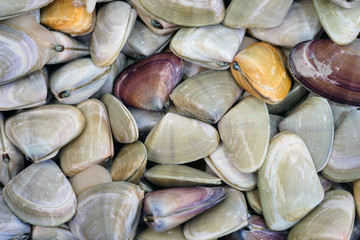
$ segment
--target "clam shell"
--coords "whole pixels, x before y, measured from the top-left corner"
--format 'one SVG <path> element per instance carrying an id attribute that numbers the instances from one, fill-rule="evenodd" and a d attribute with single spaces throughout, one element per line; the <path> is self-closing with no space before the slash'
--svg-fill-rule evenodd
<path id="1" fill-rule="evenodd" d="M 220 185 L 222 180 L 210 174 L 194 168 L 188 166 L 180 165 L 157 165 L 145 171 L 144 175 L 148 180 L 158 186 L 165 187 L 185 187 L 201 185 Z"/>
<path id="2" fill-rule="evenodd" d="M 21 171 L 24 167 L 24 157 L 20 151 L 13 145 L 5 134 L 5 128 L 4 124 L 5 120 L 4 116 L 0 111 L 0 184 L 1 182 L 4 186 Z"/>
<path id="3" fill-rule="evenodd" d="M 192 219 L 185 224 L 184 229 L 184 235 L 186 239 L 191 240 L 200 240 L 215 239 L 231 233 L 236 231 L 248 225 L 247 216 L 247 207 L 245 198 L 243 193 L 239 191 L 229 188 L 227 188 L 227 196 L 225 200 L 210 209 L 202 214 Z"/>
<path id="4" fill-rule="evenodd" d="M 77 238 L 72 234 L 70 230 L 65 228 L 59 227 L 49 227 L 33 226 L 32 229 L 31 235 L 31 239 L 38 240 L 47 240 L 60 239 L 73 240 L 77 240 Z"/>
<path id="5" fill-rule="evenodd" d="M 249 205 L 252 210 L 256 213 L 262 215 L 262 211 L 260 199 L 259 192 L 258 188 L 248 191 L 245 192 L 246 198 Z"/>
<path id="6" fill-rule="evenodd" d="M 125 53 L 136 58 L 146 57 L 159 52 L 169 43 L 171 39 L 172 33 L 161 35 L 159 35 L 150 30 L 147 26 L 140 21 L 136 21 L 134 26 L 122 50 Z"/>
<path id="7" fill-rule="evenodd" d="M 156 232 L 150 228 L 147 228 L 139 233 L 136 237 L 135 239 L 138 240 L 182 240 L 186 240 L 183 233 L 183 228 L 180 226 L 178 226 L 167 231 L 161 232 L 160 233 Z"/>
<path id="8" fill-rule="evenodd" d="M 145 195 L 143 208 L 144 216 L 144 220 L 148 225 L 150 227 L 157 232 L 165 231 L 177 226 L 195 216 L 214 206 L 226 198 L 226 189 L 221 187 L 207 188 L 209 187 L 192 187 L 188 188 L 171 188 L 162 190 L 158 190 Z"/>
<path id="9" fill-rule="evenodd" d="M 215 70 L 223 70 L 229 68 L 231 62 L 236 54 L 245 33 L 244 29 L 235 30 L 219 24 L 217 25 L 194 28 L 181 28 L 175 35 L 171 41 L 170 46 L 171 51 L 176 55 L 188 61 L 204 67 Z"/>
<path id="10" fill-rule="evenodd" d="M 92 187 L 98 185 L 105 183 L 112 182 L 112 178 L 110 173 L 103 167 L 99 165 L 95 164 L 81 172 L 77 174 L 71 178 L 69 180 L 73 188 L 75 193 L 77 196 L 87 189 Z"/>
<path id="11" fill-rule="evenodd" d="M 358 180 L 353 183 L 353 189 L 355 202 L 356 206 L 357 213 L 359 216 L 360 212 L 360 180 Z"/>
<path id="12" fill-rule="evenodd" d="M 89 55 L 90 54 L 89 49 L 89 47 L 83 43 L 75 39 L 70 37 L 63 33 L 54 31 L 52 32 L 56 38 L 57 44 L 55 47 L 55 51 L 52 52 L 52 55 L 50 59 L 47 63 L 48 64 L 55 64 L 67 62 L 72 60 L 78 58 Z"/>
<path id="13" fill-rule="evenodd" d="M 256 39 L 251 37 L 245 36 L 244 36 L 240 46 L 237 52 L 238 54 L 241 51 L 254 43 L 260 42 Z"/>
<path id="14" fill-rule="evenodd" d="M 220 23 L 223 19 L 225 15 L 225 9 L 224 4 L 222 0 L 199 0 L 195 2 L 190 0 L 139 0 L 140 3 L 147 11 L 165 21 L 173 24 L 192 27 L 212 25 Z M 165 8 L 161 6 L 168 6 Z"/>
<path id="15" fill-rule="evenodd" d="M 360 105 L 360 93 L 358 89 L 360 88 L 360 54 L 359 50 L 360 46 L 360 40 L 356 40 L 351 44 L 347 46 L 338 46 L 328 39 L 320 39 L 298 44 L 291 52 L 289 58 L 289 66 L 292 74 L 304 87 L 317 94 L 333 101 L 353 105 Z"/>
<path id="16" fill-rule="evenodd" d="M 242 90 L 234 80 L 229 71 L 208 71 L 202 72 L 192 77 L 187 79 L 178 85 L 173 91 L 170 96 L 171 99 L 176 106 L 191 113 L 199 119 L 213 124 L 214 123 L 218 122 L 225 113 L 235 102 L 239 97 L 242 91 Z"/>
<path id="17" fill-rule="evenodd" d="M 227 8 L 225 17 L 223 23 L 226 26 L 233 28 L 271 28 L 280 25 L 283 21 L 293 1 L 291 0 L 264 1 L 260 0 L 233 0 L 228 8 Z"/>
<path id="18" fill-rule="evenodd" d="M 128 108 L 128 109 L 132 115 L 135 120 L 138 127 L 139 132 L 142 133 L 149 133 L 154 126 L 158 123 L 165 114 L 163 112 L 153 111 L 131 107 Z"/>
<path id="19" fill-rule="evenodd" d="M 173 101 L 170 101 L 168 106 L 166 108 L 166 113 L 172 113 L 185 117 L 189 118 L 194 119 L 197 117 L 195 116 L 189 112 L 184 110 L 183 109 L 178 107 L 171 102 Z"/>
<path id="20" fill-rule="evenodd" d="M 159 53 L 141 60 L 133 64 L 121 72 L 121 73 L 116 80 L 114 87 L 114 95 L 126 104 L 136 107 L 151 110 L 162 110 L 169 98 L 171 92 L 181 79 L 183 69 L 180 58 L 171 53 Z"/>
<path id="21" fill-rule="evenodd" d="M 318 15 L 321 24 L 323 28 L 334 43 L 341 45 L 347 45 L 354 41 L 357 37 L 360 31 L 360 21 L 359 17 L 360 11 L 360 6 L 353 8 L 347 9 L 339 6 L 330 1 L 326 0 L 313 0 L 314 6 Z"/>
<path id="22" fill-rule="evenodd" d="M 247 191 L 252 189 L 256 187 L 257 179 L 256 175 L 252 173 L 244 173 L 238 170 L 234 167 L 232 163 L 235 160 L 230 157 L 223 144 L 224 143 L 220 143 L 215 151 L 207 157 L 204 158 L 207 164 L 215 173 L 218 176 L 227 184 L 233 188 L 242 191 Z"/>
<path id="23" fill-rule="evenodd" d="M 188 62 L 189 61 L 184 61 L 184 72 L 183 79 L 186 79 L 191 77 L 201 72 L 206 70 L 207 69 L 194 63 Z"/>
<path id="24" fill-rule="evenodd" d="M 125 145 L 120 151 L 116 157 L 111 167 L 111 174 L 113 181 L 127 181 L 136 184 L 140 179 L 145 169 L 147 161 L 147 153 L 145 145 L 139 141 L 133 142 L 135 143 Z"/>
<path id="25" fill-rule="evenodd" d="M 82 240 L 89 239 L 107 239 L 111 240 L 120 239 L 133 239 L 139 218 L 141 205 L 144 193 L 139 187 L 133 184 L 124 182 L 112 182 L 99 185 L 88 189 L 78 196 L 78 205 L 76 214 L 69 224 L 71 231 L 77 238 Z"/>
<path id="26" fill-rule="evenodd" d="M 218 127 L 221 138 L 230 158 L 232 158 L 231 164 L 239 171 L 245 173 L 249 173 L 254 172 L 260 168 L 265 160 L 270 138 L 270 123 L 268 111 L 264 102 L 261 101 L 250 95 L 241 101 L 228 112 L 224 116 L 218 123 Z"/>
<path id="27" fill-rule="evenodd" d="M 99 100 L 93 99 L 89 99 L 78 104 L 77 108 L 81 111 L 85 118 L 85 126 L 83 132 L 74 140 L 61 149 L 60 154 L 60 163 L 62 171 L 68 176 L 73 176 L 91 166 L 95 164 L 102 163 L 106 159 L 114 156 L 113 142 L 108 115 L 105 107 Z"/>
<path id="28" fill-rule="evenodd" d="M 0 239 L 27 239 L 27 236 L 29 236 L 31 231 L 31 227 L 30 224 L 25 223 L 18 218 L 9 208 L 6 204 L 2 196 L 2 190 L 0 187 L 0 213 L 1 217 L 0 226 Z"/>
<path id="29" fill-rule="evenodd" d="M 135 22 L 137 15 L 135 10 L 130 7 L 130 5 L 124 2 L 116 1 L 107 4 L 100 9 L 97 15 L 96 25 L 91 38 L 90 46 L 91 58 L 96 66 L 103 67 L 111 65 L 119 54 L 130 34 Z"/>
<path id="30" fill-rule="evenodd" d="M 44 70 L 38 70 L 27 75 L 21 78 L 11 82 L 1 85 L 0 86 L 0 111 L 6 111 L 10 110 L 27 108 L 36 107 L 42 105 L 46 103 L 48 83 L 48 79 L 47 74 Z"/>
<path id="31" fill-rule="evenodd" d="M 279 125 L 280 123 L 283 119 L 283 117 L 276 115 L 271 114 L 269 115 L 270 121 L 270 139 L 272 139 L 278 132 L 279 134 Z"/>
<path id="32" fill-rule="evenodd" d="M 20 219 L 33 225 L 46 226 L 58 226 L 66 222 L 72 218 L 76 211 L 77 200 L 74 192 L 70 184 L 58 166 L 53 161 L 49 160 L 41 163 L 34 163 L 20 173 L 6 185 L 3 191 L 3 197 L 6 203 L 9 207 Z"/>
<path id="33" fill-rule="evenodd" d="M 256 38 L 274 45 L 292 48 L 297 44 L 301 42 L 314 39 L 321 29 L 321 25 L 318 19 L 315 9 L 311 0 L 305 0 L 303 1 L 297 1 L 293 2 L 285 18 L 281 24 L 275 27 L 271 28 L 253 28 L 249 29 L 249 33 Z"/>
<path id="34" fill-rule="evenodd" d="M 68 104 L 76 104 L 81 102 L 85 100 L 95 93 L 105 82 L 110 72 L 111 67 L 99 67 L 95 65 L 90 58 L 85 58 L 81 59 L 78 59 L 66 64 L 56 71 L 50 76 L 50 86 L 51 90 L 54 95 L 61 103 Z"/>
<path id="35" fill-rule="evenodd" d="M 41 14 L 41 18 L 40 23 L 52 29 L 73 35 L 84 35 L 93 31 L 96 18 L 95 10 L 93 13 L 87 13 L 85 6 L 78 6 L 76 7 L 72 4 L 73 0 L 57 0 L 42 9 Z"/>
<path id="36" fill-rule="evenodd" d="M 346 104 L 342 104 L 338 103 L 328 100 L 332 113 L 333 116 L 334 128 L 336 130 L 345 117 L 351 112 L 357 109 L 357 107 L 355 106 L 351 106 Z"/>
<path id="37" fill-rule="evenodd" d="M 148 160 L 159 163 L 168 164 L 179 164 L 194 161 L 209 155 L 215 150 L 219 142 L 219 136 L 216 129 L 210 125 L 197 120 L 184 117 L 171 113 L 167 113 L 153 129 L 146 138 L 145 143 L 148 153 Z"/>
<path id="38" fill-rule="evenodd" d="M 119 99 L 110 94 L 105 94 L 101 96 L 101 100 L 106 107 L 109 114 L 110 122 L 113 135 L 116 140 L 121 143 L 131 143 L 136 141 L 139 137 L 139 133 L 136 121 L 129 110 L 125 107 Z"/>
<path id="39" fill-rule="evenodd" d="M 168 34 L 177 30 L 181 27 L 177 25 L 169 23 L 155 16 L 145 9 L 139 0 L 127 0 L 127 1 L 136 11 L 139 16 L 143 21 L 149 28 L 151 30 L 155 33 L 160 35 L 167 34 Z"/>
<path id="40" fill-rule="evenodd" d="M 46 105 L 18 113 L 7 119 L 5 123 L 5 132 L 10 141 L 18 148 L 22 151 L 27 158 L 35 162 L 39 162 L 44 161 L 53 157 L 58 153 L 59 149 L 80 135 L 84 128 L 85 123 L 85 119 L 82 113 L 76 108 L 72 106 L 60 105 L 55 104 L 51 105 Z"/>
<path id="41" fill-rule="evenodd" d="M 342 7 L 347 8 L 352 8 L 356 7 L 360 5 L 360 0 L 332 0 L 330 1 Z"/>
<path id="42" fill-rule="evenodd" d="M 52 2 L 54 0 L 19 0 L 15 1 L 11 0 L 4 0 L 1 2 L 0 13 L 0 20 L 1 20 L 14 17 L 36 9 L 42 8 Z"/>
<path id="43" fill-rule="evenodd" d="M 299 106 L 286 118 L 280 123 L 279 127 L 280 131 L 290 131 L 295 133 L 303 139 L 310 153 L 316 169 L 318 171 L 322 170 L 328 162 L 333 145 L 334 133 L 334 128 L 332 114 L 330 106 L 326 99 L 319 97 L 311 97 Z"/>
<path id="44" fill-rule="evenodd" d="M 324 199 L 319 206 L 318 206 L 303 219 L 293 227 L 289 233 L 288 238 L 289 240 L 296 239 L 350 239 L 354 223 L 355 213 L 354 197 L 348 192 L 344 190 L 333 190 L 326 193 Z"/>
<path id="45" fill-rule="evenodd" d="M 360 138 L 360 110 L 354 110 L 346 116 L 339 126 L 335 133 L 334 142 L 333 146 L 328 163 L 322 172 L 325 177 L 333 181 L 338 182 L 351 182 L 360 179 L 360 150 L 359 146 Z"/>
<path id="46" fill-rule="evenodd" d="M 324 192 L 318 177 L 310 154 L 305 144 L 301 138 L 295 134 L 290 132 L 282 132 L 277 135 L 271 140 L 266 160 L 260 169 L 258 174 L 258 185 L 262 210 L 267 226 L 272 230 L 278 231 L 285 230 L 294 225 L 317 205 L 321 202 L 324 196 Z"/>
<path id="47" fill-rule="evenodd" d="M 55 44 L 56 40 L 53 34 L 36 22 L 35 18 L 30 14 L 26 14 L 20 16 L 2 21 L 0 25 L 0 84 L 4 84 L 24 76 L 34 71 L 39 70 L 48 62 L 51 54 L 51 46 Z"/>
<path id="48" fill-rule="evenodd" d="M 250 45 L 236 55 L 232 64 L 231 71 L 235 79 L 239 85 L 254 96 L 269 104 L 275 104 L 281 102 L 289 92 L 291 84 L 291 79 L 286 70 L 284 63 L 284 57 L 280 51 L 269 44 L 261 42 Z"/>

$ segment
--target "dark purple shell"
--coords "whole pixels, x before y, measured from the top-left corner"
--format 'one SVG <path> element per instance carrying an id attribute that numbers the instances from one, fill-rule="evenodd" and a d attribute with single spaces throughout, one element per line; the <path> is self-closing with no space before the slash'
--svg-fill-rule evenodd
<path id="1" fill-rule="evenodd" d="M 294 47 L 289 56 L 289 66 L 292 74 L 301 84 L 311 91 L 319 95 L 336 102 L 359 106 L 360 104 L 360 38 L 349 45 L 345 46 L 341 46 L 337 45 L 328 39 L 320 39 L 301 43 Z"/>
<path id="2" fill-rule="evenodd" d="M 169 95 L 181 79 L 183 72 L 183 66 L 180 58 L 171 53 L 160 53 L 148 57 L 137 62 L 131 65 L 119 74 L 114 85 L 114 95 L 126 104 L 139 108 L 151 110 L 162 110 L 169 99 Z"/>

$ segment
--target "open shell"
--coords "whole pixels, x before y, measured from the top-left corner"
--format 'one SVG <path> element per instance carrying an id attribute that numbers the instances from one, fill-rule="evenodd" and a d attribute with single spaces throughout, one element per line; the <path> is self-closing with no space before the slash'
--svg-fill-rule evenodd
<path id="1" fill-rule="evenodd" d="M 153 161 L 158 163 L 173 164 L 187 163 L 188 162 L 194 161 L 209 155 L 215 150 L 219 142 L 219 136 L 216 129 L 210 125 L 197 120 L 184 117 L 171 113 L 167 113 L 153 129 L 146 138 L 145 143 L 148 153 L 148 160 Z"/>
<path id="2" fill-rule="evenodd" d="M 54 104 L 52 105 L 46 105 L 18 113 L 7 119 L 5 123 L 5 132 L 10 141 L 22 151 L 27 158 L 35 162 L 44 161 L 53 157 L 58 153 L 59 149 L 77 137 L 83 130 L 85 123 L 84 115 L 76 108 L 72 106 L 60 105 Z"/>
<path id="3" fill-rule="evenodd" d="M 240 102 L 228 112 L 224 116 L 219 122 L 218 125 L 219 133 L 229 157 L 232 159 L 231 164 L 239 171 L 245 173 L 250 173 L 254 172 L 260 168 L 265 160 L 270 138 L 270 123 L 268 111 L 264 102 L 261 101 L 252 96 L 248 96 Z"/>
<path id="4" fill-rule="evenodd" d="M 272 230 L 278 231 L 285 230 L 294 225 L 317 205 L 321 202 L 324 196 L 324 192 L 318 177 L 310 154 L 301 138 L 295 134 L 290 132 L 282 132 L 277 135 L 271 140 L 266 161 L 259 171 L 258 180 L 258 185 L 262 210 L 267 226 Z"/>
<path id="5" fill-rule="evenodd" d="M 73 176 L 91 166 L 95 164 L 101 163 L 114 155 L 113 142 L 108 115 L 105 106 L 99 100 L 93 99 L 89 99 L 77 105 L 77 107 L 83 114 L 85 118 L 85 126 L 81 135 L 61 149 L 60 156 L 60 162 L 63 172 L 68 176 Z"/>
<path id="6" fill-rule="evenodd" d="M 77 200 L 74 192 L 70 184 L 55 162 L 50 160 L 42 163 L 34 163 L 20 173 L 6 185 L 3 191 L 3 197 L 6 203 L 9 207 L 20 219 L 33 225 L 46 226 L 58 226 L 66 222 L 72 218 L 76 211 Z"/>

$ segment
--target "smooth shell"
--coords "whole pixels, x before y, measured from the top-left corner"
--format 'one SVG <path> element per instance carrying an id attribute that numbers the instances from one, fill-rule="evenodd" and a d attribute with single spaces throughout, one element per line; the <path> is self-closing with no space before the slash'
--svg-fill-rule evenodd
<path id="1" fill-rule="evenodd" d="M 128 109 L 132 115 L 135 120 L 138 127 L 139 132 L 142 133 L 146 134 L 150 132 L 153 127 L 158 123 L 165 114 L 165 113 L 157 111 L 153 111 L 131 107 L 128 108 Z"/>
<path id="2" fill-rule="evenodd" d="M 261 101 L 252 96 L 248 96 L 227 112 L 218 124 L 219 133 L 229 157 L 232 159 L 231 163 L 238 171 L 246 173 L 254 172 L 260 168 L 265 160 L 270 138 L 270 123 L 268 111 L 264 102 Z"/>
<path id="3" fill-rule="evenodd" d="M 124 2 L 116 1 L 107 4 L 98 11 L 96 24 L 91 37 L 90 47 L 91 57 L 95 65 L 102 67 L 111 65 L 119 54 L 128 38 L 133 27 L 137 16 L 136 11 L 130 7 L 130 5 Z"/>
<path id="4" fill-rule="evenodd" d="M 247 201 L 251 209 L 256 213 L 262 215 L 262 211 L 260 199 L 259 192 L 258 188 L 254 189 L 250 191 L 247 191 L 245 192 Z"/>
<path id="5" fill-rule="evenodd" d="M 329 103 L 326 99 L 319 97 L 311 97 L 299 106 L 287 117 L 280 123 L 279 127 L 280 131 L 290 131 L 295 133 L 303 139 L 310 153 L 316 169 L 317 171 L 321 171 L 325 167 L 328 162 L 333 145 L 334 133 L 333 117 Z"/>
<path id="6" fill-rule="evenodd" d="M 55 162 L 49 160 L 41 163 L 34 163 L 20 173 L 6 185 L 3 191 L 3 197 L 6 203 L 9 207 L 20 219 L 33 225 L 46 226 L 58 226 L 66 222 L 72 218 L 76 211 L 77 200 L 74 192 L 70 184 Z"/>
<path id="7" fill-rule="evenodd" d="M 289 65 L 292 75 L 305 87 L 311 91 L 319 95 L 336 102 L 360 106 L 360 38 L 349 45 L 345 46 L 339 46 L 328 39 L 319 39 L 298 44 L 291 52 L 289 58 Z"/>
<path id="8" fill-rule="evenodd" d="M 153 129 L 146 138 L 145 143 L 148 153 L 148 160 L 159 163 L 168 164 L 179 164 L 194 161 L 209 155 L 215 150 L 219 142 L 219 136 L 216 129 L 210 125 L 197 120 L 184 117 L 171 113 L 167 113 Z"/>
<path id="9" fill-rule="evenodd" d="M 52 2 L 54 0 L 15 0 L 17 1 L 11 0 L 4 0 L 1 2 L 0 13 L 0 20 L 6 19 L 7 18 L 11 18 L 25 13 L 33 10 L 41 8 Z"/>
<path id="10" fill-rule="evenodd" d="M 171 41 L 170 46 L 171 51 L 178 56 L 188 61 L 213 70 L 223 70 L 228 68 L 239 48 L 243 37 L 245 33 L 244 29 L 235 30 L 219 24 L 217 25 L 194 28 L 181 28 L 175 35 Z"/>
<path id="11" fill-rule="evenodd" d="M 150 228 L 147 228 L 139 233 L 136 237 L 135 239 L 138 240 L 186 240 L 183 233 L 183 228 L 182 226 L 178 226 L 167 231 L 161 232 L 160 233 L 156 232 Z"/>
<path id="12" fill-rule="evenodd" d="M 112 158 L 114 154 L 113 142 L 108 115 L 105 106 L 98 99 L 89 99 L 78 104 L 77 108 L 81 111 L 85 118 L 85 126 L 83 132 L 73 141 L 61 149 L 60 154 L 60 163 L 62 171 L 68 176 L 73 176 L 91 166 L 97 164 L 104 162 L 108 158 Z"/>
<path id="13" fill-rule="evenodd" d="M 329 0 L 332 2 L 342 7 L 347 8 L 351 8 L 356 7 L 360 5 L 360 1 L 358 0 Z"/>
<path id="14" fill-rule="evenodd" d="M 176 106 L 194 115 L 199 119 L 213 124 L 219 121 L 225 113 L 226 113 L 239 97 L 243 90 L 238 85 L 229 72 L 230 71 L 208 71 L 202 72 L 192 77 L 187 79 L 178 85 L 173 91 L 170 96 L 171 99 Z"/>
<path id="15" fill-rule="evenodd" d="M 27 158 L 35 162 L 44 161 L 53 157 L 58 153 L 59 149 L 80 135 L 84 128 L 85 122 L 83 114 L 76 108 L 72 106 L 54 104 L 52 105 L 46 105 L 21 112 L 12 116 L 5 121 L 5 132 L 10 141 L 22 151 Z"/>
<path id="16" fill-rule="evenodd" d="M 148 180 L 158 186 L 165 187 L 183 187 L 203 185 L 220 185 L 222 180 L 210 174 L 192 167 L 181 165 L 174 165 L 166 164 L 164 165 L 157 165 L 147 170 L 144 175 Z"/>
<path id="17" fill-rule="evenodd" d="M 88 189 L 78 196 L 78 206 L 76 214 L 69 224 L 71 231 L 78 239 L 85 240 L 105 239 L 109 240 L 126 239 L 133 239 L 140 214 L 140 210 L 144 193 L 138 186 L 133 184 L 119 181 L 120 182 L 114 182 L 102 184 Z"/>
<path id="18" fill-rule="evenodd" d="M 260 169 L 258 174 L 258 185 L 262 210 L 267 226 L 272 230 L 278 231 L 285 230 L 296 224 L 302 218 L 307 214 L 317 205 L 321 202 L 324 196 L 324 192 L 318 177 L 310 154 L 301 138 L 295 134 L 290 132 L 282 132 L 277 135 L 271 140 L 266 160 Z"/>

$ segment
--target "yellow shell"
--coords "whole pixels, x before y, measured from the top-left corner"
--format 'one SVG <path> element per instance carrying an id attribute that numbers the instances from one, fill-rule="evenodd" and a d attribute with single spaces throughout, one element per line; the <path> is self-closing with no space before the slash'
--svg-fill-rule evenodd
<path id="1" fill-rule="evenodd" d="M 80 6 L 76 7 L 72 4 L 73 0 L 57 0 L 42 9 L 41 14 L 41 24 L 53 29 L 66 33 L 74 35 L 82 35 L 86 34 L 90 32 L 94 29 L 95 18 L 96 18 L 95 12 L 88 14 L 85 6 Z"/>
<path id="2" fill-rule="evenodd" d="M 284 64 L 284 56 L 274 47 L 267 43 L 259 42 L 251 45 L 238 53 L 235 57 L 231 67 L 231 71 L 238 84 L 254 96 L 269 104 L 275 104 L 281 102 L 289 92 L 291 84 L 291 79 L 286 71 Z"/>

